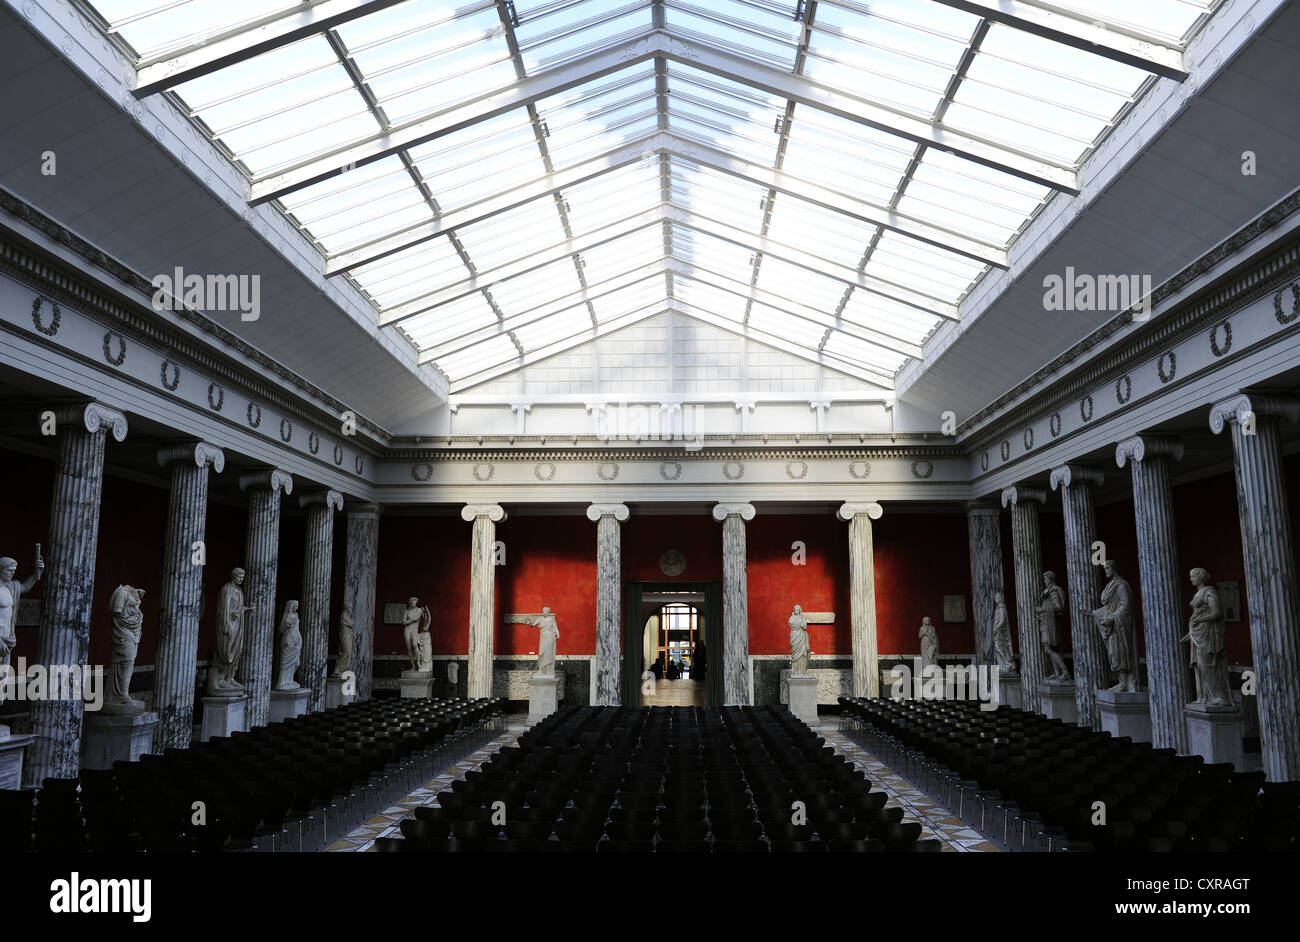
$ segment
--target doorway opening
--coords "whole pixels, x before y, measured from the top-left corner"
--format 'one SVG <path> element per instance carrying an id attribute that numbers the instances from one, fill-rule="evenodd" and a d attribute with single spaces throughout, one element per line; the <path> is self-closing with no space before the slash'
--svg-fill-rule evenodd
<path id="1" fill-rule="evenodd" d="M 720 676 L 711 662 L 714 651 L 720 656 L 721 583 L 627 583 L 624 589 L 625 611 L 624 626 L 622 703 L 626 705 L 665 706 L 701 706 L 720 702 Z"/>

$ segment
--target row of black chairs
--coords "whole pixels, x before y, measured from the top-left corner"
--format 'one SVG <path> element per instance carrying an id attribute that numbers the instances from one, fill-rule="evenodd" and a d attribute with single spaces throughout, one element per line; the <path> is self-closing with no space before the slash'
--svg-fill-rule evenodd
<path id="1" fill-rule="evenodd" d="M 937 851 L 939 840 L 919 840 L 920 824 L 902 821 L 902 809 L 885 807 L 887 798 L 854 766 L 783 707 L 730 707 L 719 709 L 688 707 L 567 707 L 552 715 L 438 796 L 436 806 L 421 807 L 399 825 L 402 836 L 376 840 L 375 851 L 496 852 L 704 852 Z"/>
<path id="2" fill-rule="evenodd" d="M 1269 783 L 1262 772 L 1236 771 L 1231 764 L 1206 764 L 1200 756 L 1177 755 L 1175 751 L 1008 707 L 983 711 L 975 701 L 840 698 L 842 727 L 994 841 L 1011 850 L 1137 852 L 1291 851 L 1300 847 L 1300 782 Z"/>
<path id="3" fill-rule="evenodd" d="M 133 762 L 118 762 L 109 770 L 82 770 L 76 779 L 46 779 L 39 789 L 0 791 L 0 850 L 146 852 L 317 850 L 432 777 L 452 758 L 489 740 L 503 724 L 503 700 L 435 700 L 410 698 L 365 701 L 302 716 L 159 755 L 148 754 Z"/>

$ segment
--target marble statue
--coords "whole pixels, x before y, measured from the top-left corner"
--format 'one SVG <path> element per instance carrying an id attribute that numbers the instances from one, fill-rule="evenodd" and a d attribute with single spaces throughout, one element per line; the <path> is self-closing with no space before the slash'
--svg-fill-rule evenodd
<path id="1" fill-rule="evenodd" d="M 431 661 L 428 668 L 421 667 L 420 636 L 428 633 L 431 622 L 431 617 L 427 606 L 419 606 L 417 597 L 410 597 L 403 616 L 404 636 L 411 671 L 432 670 Z"/>
<path id="2" fill-rule="evenodd" d="M 130 687 L 139 643 L 142 636 L 143 613 L 140 606 L 145 590 L 119 584 L 110 597 L 109 606 L 112 619 L 111 650 L 105 696 L 102 712 L 114 714 L 131 714 L 144 712 L 145 702 L 130 697 Z"/>
<path id="3" fill-rule="evenodd" d="M 556 645 L 559 635 L 556 615 L 545 605 L 540 614 L 507 614 L 504 620 L 506 624 L 527 624 L 539 628 L 537 676 L 555 676 Z"/>
<path id="4" fill-rule="evenodd" d="M 1118 574 L 1116 561 L 1106 559 L 1103 563 L 1105 573 L 1108 579 L 1101 596 L 1102 606 L 1090 612 L 1105 645 L 1111 670 L 1117 674 L 1117 683 L 1108 689 L 1115 692 L 1137 692 L 1137 666 L 1132 646 L 1133 634 L 1132 590 L 1127 580 Z"/>
<path id="5" fill-rule="evenodd" d="M 811 653 L 807 627 L 808 623 L 802 612 L 801 606 L 795 604 L 792 614 L 788 620 L 790 631 L 791 659 L 791 674 L 802 676 L 808 673 L 809 660 Z"/>
<path id="6" fill-rule="evenodd" d="M 1229 682 L 1226 654 L 1226 630 L 1224 610 L 1216 587 L 1212 584 L 1207 570 L 1198 567 L 1191 570 L 1190 577 L 1197 590 L 1191 602 L 1192 613 L 1189 622 L 1189 632 L 1181 640 L 1191 640 L 1191 665 L 1194 670 L 1196 690 L 1196 703 L 1216 707 L 1234 707 Z"/>
<path id="7" fill-rule="evenodd" d="M 36 547 L 35 571 L 24 580 L 19 581 L 15 578 L 17 567 L 17 561 L 10 557 L 0 557 L 0 664 L 9 665 L 11 651 L 16 644 L 15 629 L 21 595 L 31 589 L 42 576 L 45 564 L 41 556 L 39 543 Z"/>
<path id="8" fill-rule="evenodd" d="M 345 603 L 339 619 L 339 650 L 332 676 L 340 677 L 345 672 L 351 669 L 355 657 L 356 637 L 354 632 L 355 618 L 351 603 Z"/>
<path id="9" fill-rule="evenodd" d="M 1066 602 L 1064 589 L 1057 584 L 1055 572 L 1047 571 L 1043 573 L 1044 586 L 1036 611 L 1038 615 L 1040 639 L 1051 670 L 1044 679 L 1045 683 L 1054 684 L 1069 683 L 1071 679 L 1060 651 L 1060 634 L 1058 619 L 1064 611 Z"/>
<path id="10" fill-rule="evenodd" d="M 286 602 L 277 633 L 277 680 L 273 689 L 284 691 L 289 691 L 299 689 L 294 677 L 300 662 L 302 643 L 298 614 L 299 602 L 294 599 Z"/>
<path id="11" fill-rule="evenodd" d="M 447 679 L 449 687 L 453 689 L 457 686 L 458 682 L 459 665 L 457 661 L 452 660 L 448 662 L 447 669 Z"/>
<path id="12" fill-rule="evenodd" d="M 926 667 L 938 665 L 939 645 L 937 630 L 929 616 L 925 616 L 918 632 L 921 648 L 921 665 L 923 671 Z"/>
<path id="13" fill-rule="evenodd" d="M 231 571 L 230 581 L 219 591 L 215 625 L 216 635 L 215 649 L 208 675 L 208 695 L 222 695 L 242 692 L 245 688 L 235 677 L 243 653 L 245 618 L 254 607 L 244 605 L 244 595 L 241 587 L 245 577 L 245 571 L 241 568 L 236 568 Z"/>
<path id="14" fill-rule="evenodd" d="M 1004 593 L 999 591 L 994 594 L 994 617 L 993 628 L 994 654 L 1001 674 L 1016 674 L 1016 666 L 1008 614 Z"/>

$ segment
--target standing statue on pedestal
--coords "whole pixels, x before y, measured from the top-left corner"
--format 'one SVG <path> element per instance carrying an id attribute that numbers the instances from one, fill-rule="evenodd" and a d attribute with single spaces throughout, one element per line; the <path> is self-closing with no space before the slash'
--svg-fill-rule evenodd
<path id="1" fill-rule="evenodd" d="M 241 568 L 234 568 L 231 573 L 230 581 L 221 589 L 218 598 L 215 625 L 216 640 L 212 662 L 209 668 L 207 688 L 209 695 L 228 695 L 243 692 L 244 688 L 235 678 L 243 652 L 245 617 L 254 607 L 244 605 L 244 596 L 241 588 L 246 572 Z"/>
<path id="2" fill-rule="evenodd" d="M 130 697 L 130 686 L 139 644 L 142 636 L 143 615 L 141 605 L 144 590 L 120 584 L 111 595 L 109 605 L 112 621 L 111 647 L 105 699 L 101 712 L 108 714 L 132 714 L 144 712 L 145 702 Z"/>
<path id="3" fill-rule="evenodd" d="M 411 671 L 432 671 L 431 660 L 428 667 L 421 666 L 421 634 L 427 635 L 432 620 L 427 606 L 419 606 L 417 597 L 410 597 L 403 616 L 404 636 Z"/>
<path id="4" fill-rule="evenodd" d="M 286 602 L 277 633 L 277 659 L 278 663 L 277 680 L 274 689 L 283 691 L 298 690 L 298 685 L 293 677 L 300 663 L 302 642 L 299 626 L 298 601 L 291 600 Z"/>
<path id="5" fill-rule="evenodd" d="M 1047 570 L 1043 575 L 1044 588 L 1036 611 L 1038 615 L 1040 640 L 1052 671 L 1043 679 L 1050 684 L 1070 683 L 1070 677 L 1063 658 L 1059 652 L 1060 638 L 1058 620 L 1065 608 L 1066 603 L 1064 590 L 1056 583 L 1056 573 Z"/>
<path id="6" fill-rule="evenodd" d="M 1194 670 L 1196 690 L 1196 703 L 1216 707 L 1234 708 L 1229 682 L 1226 654 L 1226 628 L 1222 604 L 1217 589 L 1211 584 L 1208 571 L 1199 567 L 1191 570 L 1190 577 L 1197 590 L 1191 602 L 1192 613 L 1189 622 L 1189 632 L 1181 640 L 1191 640 L 1191 664 Z"/>
<path id="7" fill-rule="evenodd" d="M 1008 614 L 1004 593 L 1000 591 L 994 594 L 994 614 L 993 631 L 994 653 L 1001 674 L 1016 674 L 1016 666 Z"/>
<path id="8" fill-rule="evenodd" d="M 790 631 L 791 659 L 791 674 L 800 676 L 807 675 L 811 651 L 807 627 L 809 623 L 802 612 L 801 606 L 795 604 L 792 614 L 788 620 Z"/>
<path id="9" fill-rule="evenodd" d="M 918 632 L 921 648 L 921 664 L 923 672 L 926 667 L 938 666 L 939 642 L 936 629 L 929 616 L 925 616 Z"/>
<path id="10" fill-rule="evenodd" d="M 339 649 L 332 676 L 338 677 L 351 668 L 355 657 L 356 637 L 354 631 L 355 619 L 351 602 L 346 602 L 339 619 Z"/>
<path id="11" fill-rule="evenodd" d="M 537 676 L 545 676 L 550 677 L 555 675 L 556 655 L 556 645 L 559 635 L 557 618 L 548 607 L 544 606 L 540 614 L 507 614 L 503 620 L 508 624 L 527 624 L 539 628 Z"/>
<path id="12" fill-rule="evenodd" d="M 16 644 L 15 630 L 21 594 L 31 589 L 42 576 L 45 564 L 41 556 L 39 543 L 36 547 L 35 571 L 24 580 L 20 581 L 16 580 L 17 561 L 10 557 L 0 557 L 0 664 L 9 665 L 11 651 Z"/>
<path id="13" fill-rule="evenodd" d="M 1103 564 L 1108 581 L 1102 592 L 1102 607 L 1092 611 L 1091 615 L 1104 642 L 1111 669 L 1117 676 L 1117 682 L 1107 690 L 1113 692 L 1137 692 L 1137 666 L 1132 646 L 1133 640 L 1132 590 L 1127 580 L 1118 574 L 1116 561 L 1106 559 Z"/>

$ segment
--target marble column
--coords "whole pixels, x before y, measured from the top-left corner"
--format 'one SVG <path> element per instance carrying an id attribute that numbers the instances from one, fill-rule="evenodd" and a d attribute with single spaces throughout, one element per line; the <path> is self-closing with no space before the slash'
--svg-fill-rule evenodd
<path id="1" fill-rule="evenodd" d="M 239 477 L 240 488 L 249 492 L 248 526 L 245 549 L 245 603 L 250 609 L 244 623 L 246 642 L 242 680 L 247 692 L 246 722 L 249 729 L 268 724 L 276 629 L 276 600 L 281 503 L 281 492 L 292 493 L 292 476 L 282 470 L 269 468 L 245 473 Z"/>
<path id="2" fill-rule="evenodd" d="M 972 611 L 977 664 L 994 663 L 992 630 L 995 608 L 994 593 L 1004 592 L 1003 566 L 1000 523 L 1001 509 L 993 502 L 973 501 L 966 504 L 971 577 Z"/>
<path id="3" fill-rule="evenodd" d="M 1174 748 L 1180 755 L 1189 753 L 1189 737 L 1184 711 L 1189 699 L 1188 649 L 1180 640 L 1186 630 L 1187 612 L 1180 592 L 1186 578 L 1179 568 L 1170 466 L 1170 460 L 1181 460 L 1184 446 L 1176 439 L 1140 435 L 1118 443 L 1115 460 L 1121 469 L 1128 461 L 1132 475 L 1143 627 L 1145 639 L 1152 739 L 1155 748 Z M 1137 664 L 1135 623 L 1133 663 Z"/>
<path id="4" fill-rule="evenodd" d="M 1042 712 L 1038 689 L 1045 677 L 1043 665 L 1044 658 L 1036 610 L 1043 587 L 1041 537 L 1039 506 L 1046 502 L 1046 490 L 1018 485 L 1005 488 L 1001 493 L 1002 506 L 1011 508 L 1012 537 L 1021 683 L 1023 703 L 1035 712 Z"/>
<path id="5" fill-rule="evenodd" d="M 324 709 L 328 652 L 333 551 L 334 512 L 342 508 L 343 496 L 335 490 L 324 490 L 302 495 L 298 503 L 307 510 L 302 589 L 300 600 L 300 624 L 302 639 L 300 670 L 301 685 L 312 691 L 306 704 L 308 712 Z"/>
<path id="6" fill-rule="evenodd" d="M 1097 539 L 1093 489 L 1105 479 L 1100 470 L 1073 464 L 1064 464 L 1053 469 L 1050 478 L 1052 490 L 1061 490 L 1066 554 L 1067 586 L 1066 606 L 1070 616 L 1072 652 L 1078 725 L 1100 730 L 1100 715 L 1096 700 L 1097 688 L 1111 686 L 1109 664 L 1102 639 L 1090 615 L 1081 616 L 1081 609 L 1090 612 L 1100 607 L 1099 566 L 1092 564 L 1092 544 Z"/>
<path id="7" fill-rule="evenodd" d="M 751 503 L 719 503 L 712 508 L 713 519 L 723 524 L 723 653 L 722 661 L 724 705 L 752 705 L 749 663 L 747 592 L 747 563 L 745 522 L 754 518 L 756 511 Z"/>
<path id="8" fill-rule="evenodd" d="M 224 469 L 224 452 L 208 442 L 194 442 L 161 448 L 156 455 L 160 466 L 171 468 L 171 483 L 163 560 L 154 685 L 154 708 L 159 718 L 153 751 L 160 753 L 167 748 L 189 748 L 193 737 L 194 705 L 198 651 L 199 618 L 206 549 L 204 545 L 210 468 L 219 473 Z"/>
<path id="9" fill-rule="evenodd" d="M 107 434 L 120 443 L 128 433 L 126 416 L 95 401 L 56 410 L 57 445 L 48 542 L 43 551 L 46 563 L 35 663 L 78 683 L 58 691 L 47 689 L 45 698 L 31 701 L 33 742 L 24 776 L 37 786 L 45 777 L 74 778 L 79 769 L 84 705 L 83 673 L 87 668 L 90 622 L 102 489 L 102 476 Z"/>
<path id="10" fill-rule="evenodd" d="M 1295 548 L 1288 510 L 1287 487 L 1280 446 L 1280 419 L 1300 420 L 1300 401 L 1290 397 L 1254 393 L 1237 395 L 1211 406 L 1210 425 L 1216 435 L 1231 427 L 1253 658 L 1256 676 L 1263 768 L 1270 782 L 1300 780 L 1300 719 L 1296 713 L 1300 698 L 1300 597 L 1298 593 Z"/>
<path id="11" fill-rule="evenodd" d="M 620 524 L 629 518 L 629 511 L 625 504 L 592 504 L 587 509 L 588 518 L 597 523 L 596 668 L 596 705 L 621 705 L 620 686 L 621 623 L 622 619 L 621 592 L 621 539 Z"/>
<path id="12" fill-rule="evenodd" d="M 347 517 L 344 582 L 344 604 L 351 602 L 355 628 L 358 634 L 353 665 L 357 700 L 370 700 L 373 683 L 373 660 L 376 607 L 376 586 L 380 505 L 372 503 L 347 504 L 345 508 Z"/>
<path id="13" fill-rule="evenodd" d="M 876 615 L 872 520 L 882 518 L 884 508 L 877 502 L 846 502 L 837 511 L 837 518 L 848 523 L 850 578 L 850 607 L 853 678 L 853 696 L 863 698 L 875 698 L 879 696 L 880 677 Z"/>
<path id="14" fill-rule="evenodd" d="M 461 511 L 462 519 L 473 524 L 472 535 L 467 698 L 491 698 L 493 683 L 493 653 L 495 597 L 494 593 L 495 573 L 495 524 L 506 519 L 506 512 L 498 504 L 467 504 Z"/>

